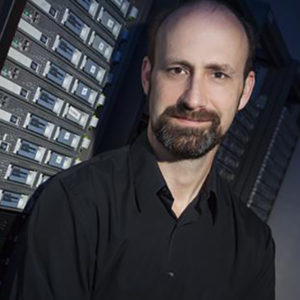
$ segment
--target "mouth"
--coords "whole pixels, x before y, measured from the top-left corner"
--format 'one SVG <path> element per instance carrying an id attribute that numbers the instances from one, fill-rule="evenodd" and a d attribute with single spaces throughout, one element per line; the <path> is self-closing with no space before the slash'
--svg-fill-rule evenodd
<path id="1" fill-rule="evenodd" d="M 205 123 L 212 122 L 212 120 L 208 118 L 203 118 L 199 120 L 190 119 L 188 118 L 178 117 L 174 117 L 174 121 L 175 120 L 180 123 L 193 126 L 199 126 L 199 124 L 203 124 Z"/>

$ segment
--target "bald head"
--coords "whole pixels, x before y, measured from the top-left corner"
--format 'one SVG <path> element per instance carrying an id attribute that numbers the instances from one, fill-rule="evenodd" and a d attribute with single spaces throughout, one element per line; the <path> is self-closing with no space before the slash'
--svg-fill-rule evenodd
<path id="1" fill-rule="evenodd" d="M 209 30 L 212 25 L 218 25 L 221 29 L 223 28 L 224 38 L 226 38 L 226 32 L 230 31 L 235 34 L 240 39 L 241 43 L 240 51 L 245 50 L 244 75 L 245 79 L 252 68 L 254 52 L 255 50 L 255 38 L 252 27 L 233 9 L 227 4 L 217 0 L 200 0 L 186 3 L 177 8 L 164 13 L 157 20 L 150 32 L 150 36 L 148 48 L 148 57 L 154 66 L 157 55 L 157 52 L 164 43 L 167 37 L 178 28 L 181 24 L 189 22 L 191 20 L 199 20 L 204 22 L 191 22 L 190 30 L 186 32 L 192 38 L 199 32 L 203 32 L 207 29 L 210 34 L 216 34 L 211 30 Z M 190 27 L 184 26 L 185 30 Z M 232 43 L 229 39 L 227 43 Z"/>

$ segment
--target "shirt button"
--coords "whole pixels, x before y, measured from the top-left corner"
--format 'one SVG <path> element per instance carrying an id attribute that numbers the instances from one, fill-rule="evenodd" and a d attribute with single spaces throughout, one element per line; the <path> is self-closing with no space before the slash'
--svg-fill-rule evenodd
<path id="1" fill-rule="evenodd" d="M 175 276 L 174 272 L 168 272 L 168 276 L 171 278 L 173 278 Z"/>

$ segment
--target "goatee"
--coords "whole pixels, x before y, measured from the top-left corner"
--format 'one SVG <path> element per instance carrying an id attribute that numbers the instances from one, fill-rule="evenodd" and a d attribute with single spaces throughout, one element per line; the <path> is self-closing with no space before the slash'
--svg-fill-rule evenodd
<path id="1" fill-rule="evenodd" d="M 159 142 L 171 153 L 178 159 L 196 159 L 206 154 L 222 141 L 223 136 L 219 127 L 220 123 L 220 118 L 217 113 L 203 109 L 196 111 L 192 111 L 186 108 L 185 105 L 181 103 L 177 105 L 168 107 L 159 117 L 155 123 L 151 123 L 152 130 Z M 172 122 L 173 117 L 198 122 L 209 122 L 211 123 L 208 128 L 203 128 L 177 125 Z"/>

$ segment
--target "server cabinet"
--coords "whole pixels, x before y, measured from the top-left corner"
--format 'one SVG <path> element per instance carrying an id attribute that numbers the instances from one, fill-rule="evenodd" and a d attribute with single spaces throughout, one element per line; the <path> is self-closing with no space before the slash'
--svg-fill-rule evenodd
<path id="1" fill-rule="evenodd" d="M 133 57 L 133 52 L 142 33 L 153 1 L 141 0 L 29 0 L 27 1 L 1 1 L 2 22 L 0 45 L 1 70 L 0 79 L 0 234 L 1 267 L 0 276 L 4 273 L 17 232 L 21 229 L 22 220 L 27 216 L 24 209 L 28 200 L 37 187 L 57 173 L 91 157 L 95 152 L 95 137 L 106 127 L 105 123 L 116 101 L 113 93 L 117 91 Z"/>
<path id="2" fill-rule="evenodd" d="M 233 193 L 237 195 L 241 201 L 245 202 L 262 220 L 267 221 L 270 214 L 298 137 L 299 133 L 300 98 L 295 89 L 297 78 L 297 63 L 292 60 L 277 26 L 276 21 L 269 6 L 261 2 L 251 1 L 237 2 L 238 8 L 247 15 L 251 17 L 258 33 L 258 44 L 255 63 L 256 79 L 256 86 L 253 94 L 245 109 L 238 113 L 226 138 L 220 148 L 217 159 L 220 172 L 231 184 Z"/>

